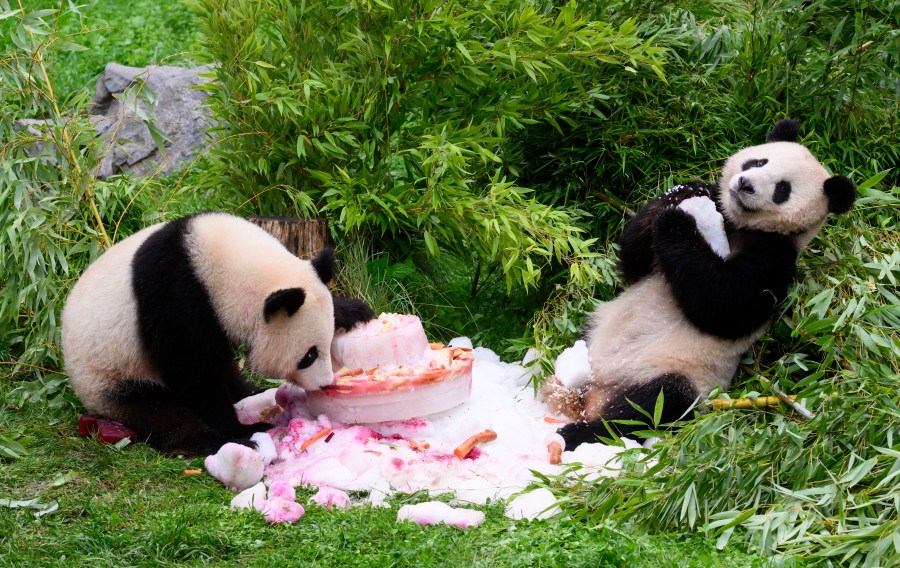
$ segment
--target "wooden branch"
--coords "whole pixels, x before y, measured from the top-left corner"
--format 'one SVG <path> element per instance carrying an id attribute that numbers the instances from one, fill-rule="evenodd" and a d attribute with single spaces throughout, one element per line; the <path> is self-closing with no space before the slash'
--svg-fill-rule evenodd
<path id="1" fill-rule="evenodd" d="M 604 193 L 594 190 L 593 192 L 596 197 L 602 201 L 607 203 L 613 206 L 621 211 L 629 217 L 634 217 L 636 213 L 629 208 L 619 203 Z"/>

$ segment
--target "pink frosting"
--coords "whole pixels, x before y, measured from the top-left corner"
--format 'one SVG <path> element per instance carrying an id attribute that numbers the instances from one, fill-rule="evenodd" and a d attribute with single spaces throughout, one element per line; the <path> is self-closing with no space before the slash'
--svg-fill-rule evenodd
<path id="1" fill-rule="evenodd" d="M 313 501 L 324 508 L 328 509 L 337 508 L 345 508 L 349 507 L 351 503 L 349 495 L 344 491 L 326 486 L 322 486 L 314 496 Z"/>
<path id="2" fill-rule="evenodd" d="M 270 500 L 275 499 L 283 499 L 291 501 L 296 501 L 296 492 L 294 487 L 290 484 L 282 480 L 278 480 L 271 483 L 268 494 Z"/>
<path id="3" fill-rule="evenodd" d="M 304 515 L 305 511 L 301 504 L 286 499 L 278 498 L 267 500 L 264 516 L 266 521 L 274 523 L 296 522 Z"/>

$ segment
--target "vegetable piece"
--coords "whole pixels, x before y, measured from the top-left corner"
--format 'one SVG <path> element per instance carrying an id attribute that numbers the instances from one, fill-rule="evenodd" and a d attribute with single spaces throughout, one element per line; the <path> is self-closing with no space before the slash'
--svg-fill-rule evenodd
<path id="1" fill-rule="evenodd" d="M 343 369 L 335 373 L 335 378 L 340 378 L 346 376 L 352 376 L 364 373 L 364 369 L 360 368 L 355 368 L 353 369 Z"/>
<path id="2" fill-rule="evenodd" d="M 562 446 L 558 442 L 550 442 L 547 446 L 549 453 L 549 463 L 555 465 L 561 464 L 561 457 L 563 450 Z"/>
<path id="3" fill-rule="evenodd" d="M 497 434 L 493 430 L 487 429 L 470 437 L 455 449 L 453 453 L 460 459 L 464 459 L 472 450 L 477 444 L 491 441 L 497 439 Z"/>
<path id="4" fill-rule="evenodd" d="M 301 451 L 306 449 L 312 444 L 318 440 L 326 436 L 332 432 L 332 428 L 324 428 L 303 442 L 300 447 Z"/>
<path id="5" fill-rule="evenodd" d="M 82 415 L 79 422 L 79 434 L 83 436 L 90 436 L 96 433 L 101 443 L 113 444 L 127 438 L 132 442 L 137 442 L 137 436 L 135 432 L 126 426 L 118 422 L 102 418 L 98 418 L 88 415 Z"/>

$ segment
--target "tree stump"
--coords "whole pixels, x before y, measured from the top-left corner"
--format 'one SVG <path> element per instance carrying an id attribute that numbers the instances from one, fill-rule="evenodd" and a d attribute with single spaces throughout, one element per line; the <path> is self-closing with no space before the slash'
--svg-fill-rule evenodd
<path id="1" fill-rule="evenodd" d="M 324 247 L 330 245 L 330 241 L 327 223 L 326 219 L 303 219 L 292 217 L 273 217 L 251 216 L 247 220 L 263 228 L 282 242 L 286 248 L 301 259 L 312 259 Z"/>

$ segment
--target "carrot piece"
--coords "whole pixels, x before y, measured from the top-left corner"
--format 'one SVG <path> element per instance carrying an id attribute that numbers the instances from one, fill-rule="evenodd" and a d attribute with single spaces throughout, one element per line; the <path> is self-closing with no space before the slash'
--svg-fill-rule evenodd
<path id="1" fill-rule="evenodd" d="M 365 371 L 365 374 L 369 376 L 371 376 L 375 374 L 377 370 L 377 367 L 370 369 Z"/>
<path id="2" fill-rule="evenodd" d="M 306 449 L 313 443 L 322 438 L 326 436 L 332 432 L 331 428 L 324 428 L 303 442 L 300 447 L 301 451 Z"/>
<path id="3" fill-rule="evenodd" d="M 477 444 L 494 440 L 497 438 L 497 434 L 493 430 L 487 429 L 472 436 L 465 441 L 454 450 L 454 454 L 460 459 L 465 458 Z"/>
<path id="4" fill-rule="evenodd" d="M 202 474 L 202 471 L 198 469 L 187 469 L 182 472 L 186 475 L 197 475 Z"/>
<path id="5" fill-rule="evenodd" d="M 544 417 L 544 421 L 547 423 L 552 424 L 564 424 L 569 423 L 565 420 L 563 420 L 551 417 Z"/>
<path id="6" fill-rule="evenodd" d="M 547 446 L 549 453 L 549 458 L 550 464 L 556 465 L 561 463 L 561 455 L 563 450 L 561 445 L 557 442 L 554 441 L 547 444 Z"/>
<path id="7" fill-rule="evenodd" d="M 344 369 L 339 371 L 334 374 L 335 378 L 340 378 L 346 376 L 351 376 L 363 373 L 365 371 L 361 368 L 356 368 L 354 369 Z"/>

